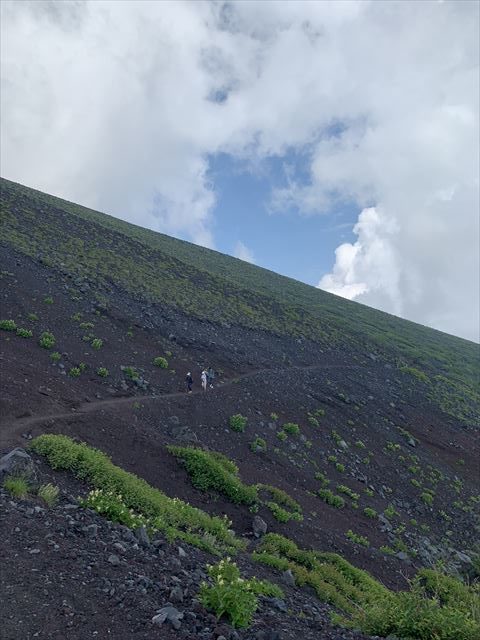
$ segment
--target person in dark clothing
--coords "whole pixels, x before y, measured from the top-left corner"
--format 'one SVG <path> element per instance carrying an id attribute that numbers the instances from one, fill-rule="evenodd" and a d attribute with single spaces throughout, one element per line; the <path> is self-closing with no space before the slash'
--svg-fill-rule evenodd
<path id="1" fill-rule="evenodd" d="M 206 372 L 207 377 L 207 381 L 210 388 L 213 388 L 213 382 L 215 375 L 215 373 L 211 366 L 209 367 Z"/>
<path id="2" fill-rule="evenodd" d="M 192 391 L 193 380 L 192 376 L 190 372 L 188 372 L 186 377 L 185 379 L 186 389 L 187 393 L 191 393 Z"/>

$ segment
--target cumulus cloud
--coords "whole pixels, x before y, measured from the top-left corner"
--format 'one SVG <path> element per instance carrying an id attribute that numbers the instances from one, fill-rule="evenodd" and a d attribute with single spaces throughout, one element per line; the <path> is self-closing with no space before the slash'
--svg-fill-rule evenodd
<path id="1" fill-rule="evenodd" d="M 271 156 L 286 157 L 291 149 L 307 154 L 309 180 L 296 181 L 294 177 L 272 194 L 272 207 L 296 206 L 303 215 L 329 214 L 345 203 L 359 207 L 354 243 L 338 246 L 332 271 L 321 278 L 321 286 L 365 303 L 470 338 L 478 337 L 478 86 L 478 3 L 459 0 L 451 2 L 180 2 L 83 2 L 2 2 L 2 130 L 2 174 L 8 177 L 152 228 L 214 246 L 213 216 L 217 196 L 209 174 L 209 155 L 224 152 L 258 165 Z"/>
<path id="2" fill-rule="evenodd" d="M 234 256 L 244 261 L 251 263 L 255 263 L 253 252 L 242 242 L 238 241 L 236 244 L 234 252 Z"/>

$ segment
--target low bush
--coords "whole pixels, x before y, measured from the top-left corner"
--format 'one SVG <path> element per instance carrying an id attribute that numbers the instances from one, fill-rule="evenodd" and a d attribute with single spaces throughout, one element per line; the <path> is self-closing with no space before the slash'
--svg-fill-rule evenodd
<path id="1" fill-rule="evenodd" d="M 468 586 L 462 583 L 457 579 L 429 569 L 421 569 L 414 579 L 409 592 L 389 593 L 356 612 L 348 626 L 359 626 L 365 633 L 385 636 L 394 635 L 399 637 L 423 640 L 477 640 L 480 636 L 480 601 L 478 585 Z"/>
<path id="2" fill-rule="evenodd" d="M 19 335 L 17 336 L 25 338 L 29 338 L 33 337 L 33 333 L 31 330 L 19 327 L 16 330 L 16 335 Z"/>
<path id="3" fill-rule="evenodd" d="M 235 563 L 231 562 L 230 557 L 225 560 L 221 560 L 216 566 L 207 565 L 207 570 L 213 584 L 202 583 L 199 595 L 200 602 L 208 609 L 216 614 L 218 621 L 223 615 L 229 619 L 233 627 L 237 628 L 248 627 L 258 606 L 258 595 L 265 595 L 271 597 L 284 598 L 283 591 L 277 586 L 267 581 L 254 578 L 245 580 L 240 577 L 240 572 Z"/>
<path id="4" fill-rule="evenodd" d="M 44 303 L 47 304 L 51 304 L 49 305 L 53 304 L 53 298 L 49 296 L 48 296 L 44 298 Z"/>
<path id="5" fill-rule="evenodd" d="M 340 484 L 335 487 L 337 491 L 346 495 L 355 501 L 359 501 L 360 495 L 352 490 L 347 486 L 342 484 Z"/>
<path id="6" fill-rule="evenodd" d="M 272 500 L 266 500 L 266 505 L 278 521 L 284 523 L 290 520 L 295 520 L 299 521 L 303 520 L 302 510 L 300 504 L 284 491 L 274 486 L 263 484 L 258 484 L 257 488 L 260 493 L 265 492 L 269 494 Z"/>
<path id="7" fill-rule="evenodd" d="M 50 355 L 51 360 L 54 362 L 58 362 L 61 358 L 61 354 L 58 352 L 52 352 Z"/>
<path id="8" fill-rule="evenodd" d="M 281 430 L 276 434 L 278 439 L 283 442 L 286 440 L 287 440 L 288 436 L 286 432 L 282 430 Z"/>
<path id="9" fill-rule="evenodd" d="M 24 499 L 28 495 L 30 487 L 28 482 L 26 478 L 22 476 L 8 476 L 3 483 L 4 488 L 15 498 L 20 499 Z"/>
<path id="10" fill-rule="evenodd" d="M 290 435 L 299 435 L 300 433 L 300 429 L 298 424 L 288 422 L 290 423 L 284 423 L 282 428 L 284 432 L 288 433 Z"/>
<path id="11" fill-rule="evenodd" d="M 345 500 L 341 496 L 334 494 L 331 490 L 327 489 L 320 489 L 317 493 L 320 498 L 325 502 L 331 506 L 338 508 L 343 508 L 345 505 Z"/>
<path id="12" fill-rule="evenodd" d="M 234 503 L 252 505 L 256 503 L 258 498 L 256 487 L 245 485 L 238 476 L 238 468 L 234 466 L 235 472 L 231 467 L 225 466 L 225 460 L 230 461 L 223 456 L 219 458 L 221 454 L 213 455 L 209 452 L 197 448 L 189 447 L 167 446 L 168 451 L 178 458 L 182 460 L 191 479 L 192 485 L 203 491 L 214 490 L 225 496 Z"/>
<path id="13" fill-rule="evenodd" d="M 346 538 L 355 543 L 365 547 L 369 547 L 371 545 L 370 544 L 369 540 L 365 537 L 355 533 L 350 529 L 346 532 Z"/>
<path id="14" fill-rule="evenodd" d="M 130 366 L 126 366 L 128 367 L 123 367 L 123 372 L 124 374 L 128 379 L 135 380 L 139 378 L 139 375 L 135 368 Z"/>
<path id="15" fill-rule="evenodd" d="M 414 367 L 404 366 L 400 367 L 401 372 L 408 374 L 425 383 L 429 384 L 430 380 L 428 376 L 422 371 Z"/>
<path id="16" fill-rule="evenodd" d="M 164 369 L 168 368 L 168 362 L 166 359 L 166 358 L 160 356 L 154 358 L 153 363 L 156 366 Z"/>
<path id="17" fill-rule="evenodd" d="M 428 506 L 432 506 L 433 504 L 433 495 L 430 493 L 426 491 L 424 493 L 423 491 L 420 497 L 424 503 L 428 505 Z"/>
<path id="18" fill-rule="evenodd" d="M 267 446 L 266 442 L 263 438 L 257 437 L 252 441 L 252 442 L 250 446 L 251 450 L 255 453 L 260 452 L 264 452 L 267 450 Z"/>
<path id="19" fill-rule="evenodd" d="M 95 338 L 91 341 L 91 345 L 93 349 L 99 350 L 103 345 L 103 340 L 99 338 Z"/>
<path id="20" fill-rule="evenodd" d="M 17 327 L 15 321 L 13 320 L 0 320 L 0 329 L 6 331 L 16 331 Z"/>
<path id="21" fill-rule="evenodd" d="M 81 374 L 81 369 L 78 367 L 72 367 L 69 371 L 69 375 L 72 377 L 79 377 Z"/>
<path id="22" fill-rule="evenodd" d="M 107 368 L 103 367 L 99 367 L 97 370 L 97 375 L 104 378 L 108 376 L 109 374 L 109 372 Z"/>
<path id="23" fill-rule="evenodd" d="M 59 487 L 55 486 L 50 483 L 39 486 L 37 494 L 48 506 L 52 507 L 57 503 L 59 494 Z"/>
<path id="24" fill-rule="evenodd" d="M 372 519 L 376 519 L 378 516 L 378 515 L 375 509 L 367 507 L 365 508 L 364 508 L 363 512 L 365 516 Z"/>
<path id="25" fill-rule="evenodd" d="M 247 424 L 248 418 L 240 414 L 235 414 L 230 417 L 229 421 L 229 425 L 232 430 L 238 432 L 244 432 Z"/>
<path id="26" fill-rule="evenodd" d="M 144 517 L 148 518 L 153 529 L 161 531 L 171 541 L 178 539 L 214 554 L 234 553 L 245 546 L 230 530 L 231 522 L 225 517 L 210 516 L 204 512 L 176 498 L 170 498 L 159 490 L 151 486 L 144 480 L 114 465 L 104 453 L 83 443 L 79 444 L 64 435 L 44 434 L 32 440 L 31 447 L 37 453 L 43 455 L 54 469 L 70 470 L 75 476 L 89 483 L 94 488 L 120 496 L 125 507 Z"/>
<path id="27" fill-rule="evenodd" d="M 40 337 L 39 343 L 41 347 L 47 349 L 51 349 L 55 344 L 55 338 L 53 334 L 49 332 L 43 332 Z"/>

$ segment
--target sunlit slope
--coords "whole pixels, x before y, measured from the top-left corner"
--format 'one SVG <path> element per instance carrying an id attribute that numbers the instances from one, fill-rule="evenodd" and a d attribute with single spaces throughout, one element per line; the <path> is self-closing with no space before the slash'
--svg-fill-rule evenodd
<path id="1" fill-rule="evenodd" d="M 135 296 L 177 308 L 189 315 L 222 323 L 235 324 L 311 339 L 334 349 L 354 345 L 367 353 L 372 352 L 398 365 L 412 368 L 409 374 L 426 374 L 431 394 L 444 409 L 470 422 L 478 418 L 479 347 L 474 344 L 341 298 L 234 258 L 127 223 L 106 215 L 6 180 L 1 178 L 1 241 L 53 268 L 59 268 L 95 283 L 107 294 L 112 285 L 121 287 Z"/>

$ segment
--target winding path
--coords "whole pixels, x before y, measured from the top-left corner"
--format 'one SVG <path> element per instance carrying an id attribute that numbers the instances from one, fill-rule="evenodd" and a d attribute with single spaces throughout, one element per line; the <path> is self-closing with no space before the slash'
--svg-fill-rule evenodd
<path id="1" fill-rule="evenodd" d="M 20 433 L 38 424 L 42 424 L 51 420 L 72 419 L 110 407 L 138 402 L 156 402 L 171 398 L 188 397 L 204 393 L 201 389 L 197 389 L 188 395 L 185 391 L 155 395 L 137 395 L 117 397 L 91 402 L 84 402 L 76 407 L 72 407 L 68 412 L 29 416 L 21 418 L 10 418 L 0 422 L 0 449 L 11 444 L 13 439 Z M 277 369 L 268 368 L 255 370 L 221 382 L 216 388 L 221 389 L 244 379 L 263 373 L 275 374 L 295 370 L 338 369 L 353 369 L 366 368 L 359 365 L 310 365 L 306 366 L 294 366 Z"/>

